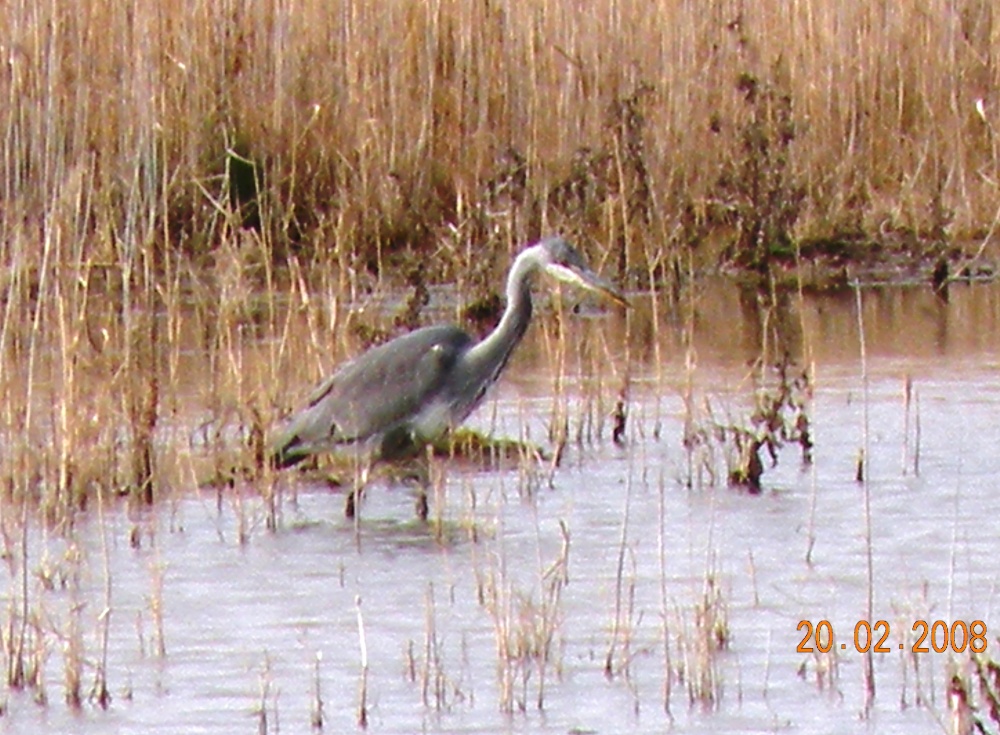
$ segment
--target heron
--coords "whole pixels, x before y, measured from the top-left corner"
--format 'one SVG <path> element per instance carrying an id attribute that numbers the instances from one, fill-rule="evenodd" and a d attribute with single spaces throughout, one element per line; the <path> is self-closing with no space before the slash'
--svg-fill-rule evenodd
<path id="1" fill-rule="evenodd" d="M 271 462 L 276 469 L 288 468 L 315 454 L 349 451 L 359 460 L 360 476 L 346 499 L 345 515 L 354 519 L 371 468 L 378 462 L 396 462 L 417 455 L 421 449 L 460 425 L 481 403 L 489 388 L 495 384 L 524 336 L 532 315 L 532 287 L 538 273 L 598 294 L 616 304 L 628 306 L 625 295 L 615 286 L 592 271 L 576 248 L 560 237 L 548 237 L 522 250 L 511 265 L 506 284 L 506 307 L 496 327 L 479 342 L 457 325 L 426 326 L 374 347 L 345 363 L 312 391 L 302 409 L 292 416 L 271 445 Z M 427 514 L 426 490 L 422 487 L 417 497 L 417 516 L 426 521 Z"/>

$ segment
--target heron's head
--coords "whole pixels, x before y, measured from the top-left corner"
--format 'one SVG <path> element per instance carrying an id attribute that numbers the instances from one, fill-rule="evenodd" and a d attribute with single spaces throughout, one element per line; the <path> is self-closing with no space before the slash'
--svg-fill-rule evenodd
<path id="1" fill-rule="evenodd" d="M 619 305 L 630 306 L 623 292 L 614 285 L 591 270 L 579 252 L 565 240 L 559 237 L 553 237 L 541 241 L 534 247 L 538 249 L 540 267 L 542 271 L 558 280 L 575 286 L 584 290 L 596 293 Z"/>

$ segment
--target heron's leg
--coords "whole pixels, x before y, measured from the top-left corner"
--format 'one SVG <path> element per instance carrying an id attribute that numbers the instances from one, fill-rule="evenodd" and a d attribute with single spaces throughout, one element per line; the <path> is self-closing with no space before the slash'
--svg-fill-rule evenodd
<path id="1" fill-rule="evenodd" d="M 417 517 L 423 522 L 426 522 L 428 517 L 429 512 L 426 488 L 426 485 L 420 485 L 417 496 L 415 505 Z"/>
<path id="2" fill-rule="evenodd" d="M 370 469 L 370 465 L 366 465 L 358 472 L 354 485 L 347 496 L 345 504 L 345 517 L 349 519 L 355 519 L 362 498 L 363 492 L 368 480 Z"/>
<path id="3" fill-rule="evenodd" d="M 415 506 L 415 511 L 418 518 L 422 521 L 426 521 L 429 515 L 428 494 L 428 489 L 431 483 L 429 461 L 428 456 L 419 457 L 412 463 L 408 484 L 415 486 L 416 493 Z"/>
<path id="4" fill-rule="evenodd" d="M 443 480 L 441 463 L 435 458 L 433 446 L 428 445 L 419 465 L 419 478 L 418 493 L 416 501 L 416 512 L 419 519 L 424 522 L 428 521 L 429 511 L 428 495 L 431 491 L 439 489 Z M 440 513 L 442 500 L 436 493 L 437 509 Z"/>

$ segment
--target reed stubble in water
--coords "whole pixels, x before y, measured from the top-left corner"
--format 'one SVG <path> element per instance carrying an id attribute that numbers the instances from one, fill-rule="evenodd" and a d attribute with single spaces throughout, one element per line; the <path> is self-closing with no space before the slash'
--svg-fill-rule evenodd
<path id="1" fill-rule="evenodd" d="M 535 709 L 544 710 L 547 687 L 552 671 L 558 671 L 563 590 L 568 582 L 568 570 L 571 536 L 566 522 L 560 521 L 561 548 L 555 559 L 545 567 L 539 553 L 537 576 L 526 588 L 517 570 L 509 568 L 502 523 L 498 518 L 498 547 L 494 553 L 487 555 L 486 566 L 476 568 L 477 596 L 493 624 L 497 663 L 498 708 L 504 712 L 527 711 L 533 695 Z M 536 527 L 541 545 L 540 528 Z M 533 693 L 530 685 L 535 680 Z"/>
<path id="2" fill-rule="evenodd" d="M 860 375 L 863 397 L 861 435 L 862 454 L 858 464 L 859 481 L 862 486 L 862 514 L 866 567 L 866 593 L 865 614 L 867 620 L 873 621 L 875 588 L 871 498 L 871 492 L 868 460 L 870 456 L 869 437 L 869 394 L 867 349 L 865 334 L 862 292 L 859 284 L 854 283 L 857 316 L 860 362 Z M 862 714 L 866 717 L 870 714 L 876 692 L 875 675 L 873 654 L 870 650 L 865 652 L 862 666 L 865 697 Z"/>
<path id="3" fill-rule="evenodd" d="M 355 596 L 355 602 L 360 654 L 360 671 L 358 688 L 357 723 L 360 728 L 366 729 L 368 725 L 368 679 L 369 667 L 367 641 L 362 610 L 362 601 L 360 596 Z"/>
<path id="4" fill-rule="evenodd" d="M 150 500 L 170 472 L 192 475 L 192 459 L 164 451 L 156 439 L 183 402 L 181 338 L 187 329 L 205 329 L 220 347 L 211 376 L 215 437 L 246 431 L 250 467 L 261 432 L 288 401 L 274 385 L 323 361 L 341 299 L 356 299 L 381 278 L 430 253 L 439 272 L 485 292 L 516 246 L 545 226 L 575 235 L 634 282 L 681 279 L 701 256 L 738 241 L 753 253 L 792 238 L 978 236 L 995 218 L 996 148 L 988 94 L 1000 81 L 992 56 L 997 25 L 973 3 L 955 24 L 932 21 L 955 13 L 938 0 L 928 9 L 896 8 L 895 23 L 884 23 L 879 8 L 855 2 L 846 13 L 825 2 L 757 4 L 752 9 L 629 0 L 579 14 L 551 2 L 506 9 L 452 2 L 415 7 L 347 1 L 291 7 L 268 1 L 245 8 L 172 2 L 129 10 L 108 0 L 14 4 L 0 33 L 6 61 L 0 118 L 5 156 L 0 157 L 0 390 L 6 429 L 0 473 L 15 496 L 39 495 L 54 508 L 81 504 L 99 483 Z M 288 336 L 277 322 L 275 262 L 289 265 L 285 289 L 315 314 L 310 355 L 291 362 Z M 258 377 L 241 375 L 239 352 L 266 325 L 268 365 Z M 191 323 L 177 314 L 187 288 L 206 290 L 214 307 Z M 322 280 L 330 311 L 307 301 L 300 279 Z M 585 439 L 608 415 L 599 404 L 579 428 Z M 227 457 L 216 461 L 219 478 L 245 464 Z M 920 48 L 952 48 L 929 62 Z"/>

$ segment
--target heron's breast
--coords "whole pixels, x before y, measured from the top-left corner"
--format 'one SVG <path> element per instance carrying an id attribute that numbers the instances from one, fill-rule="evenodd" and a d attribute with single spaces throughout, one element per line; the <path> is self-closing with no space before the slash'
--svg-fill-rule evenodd
<path id="1" fill-rule="evenodd" d="M 446 432 L 453 425 L 453 413 L 452 406 L 445 400 L 437 399 L 426 406 L 416 415 L 410 424 L 411 430 L 416 440 L 422 442 L 434 441 Z"/>

